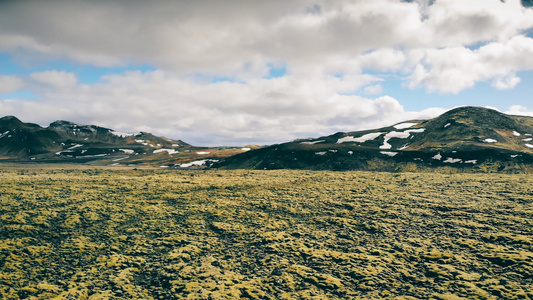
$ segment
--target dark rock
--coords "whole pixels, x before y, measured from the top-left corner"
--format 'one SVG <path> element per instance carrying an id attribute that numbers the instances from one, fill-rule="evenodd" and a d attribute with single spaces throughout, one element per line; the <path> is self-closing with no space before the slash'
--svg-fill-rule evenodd
<path id="1" fill-rule="evenodd" d="M 281 276 L 282 274 L 282 270 L 278 268 L 274 268 L 271 274 L 277 276 Z"/>

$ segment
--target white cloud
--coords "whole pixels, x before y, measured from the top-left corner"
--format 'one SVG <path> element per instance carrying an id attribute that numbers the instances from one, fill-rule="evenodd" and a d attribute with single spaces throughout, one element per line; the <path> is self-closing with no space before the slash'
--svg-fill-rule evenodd
<path id="1" fill-rule="evenodd" d="M 292 70 L 313 68 L 323 72 L 336 65 L 341 58 L 347 66 L 340 71 L 351 73 L 351 67 L 361 59 L 361 67 L 383 70 L 396 70 L 404 64 L 406 51 L 410 49 L 439 49 L 445 47 L 459 47 L 487 41 L 505 42 L 533 25 L 533 10 L 527 10 L 520 6 L 519 0 L 502 1 L 498 0 L 440 0 L 429 6 L 430 1 L 403 2 L 396 0 L 355 1 L 341 0 L 336 1 L 318 0 L 311 5 L 308 1 L 252 1 L 244 2 L 236 0 L 216 1 L 201 0 L 193 1 L 128 1 L 128 3 L 112 2 L 77 1 L 66 6 L 62 1 L 48 1 L 2 2 L 0 9 L 0 50 L 24 49 L 57 58 L 68 58 L 80 62 L 103 66 L 122 65 L 130 63 L 144 63 L 183 74 L 200 73 L 211 73 L 235 76 L 263 76 L 268 70 L 266 64 L 277 61 L 287 62 Z"/>
<path id="2" fill-rule="evenodd" d="M 533 70 L 533 39 L 523 36 L 517 36 L 503 43 L 493 42 L 474 50 L 464 47 L 458 47 L 438 49 L 419 49 L 411 51 L 412 61 L 419 60 L 408 79 L 408 86 L 413 89 L 424 85 L 428 90 L 452 93 L 457 93 L 465 89 L 473 87 L 477 82 L 495 79 L 494 87 L 500 89 L 513 87 L 521 81 L 515 74 L 517 70 Z"/>
<path id="3" fill-rule="evenodd" d="M 448 47 L 452 46 L 473 44 L 478 42 L 494 40 L 504 41 L 533 26 L 533 11 L 524 9 L 521 5 L 519 0 L 509 0 L 505 1 L 495 0 L 471 0 L 467 1 L 457 0 L 442 0 L 436 2 L 428 8 L 428 18 L 425 23 L 431 34 L 429 37 L 434 46 L 444 46 Z"/>
<path id="4" fill-rule="evenodd" d="M 68 60 L 93 66 L 149 65 L 159 70 L 151 72 L 131 72 L 108 76 L 93 84 L 79 84 L 76 74 L 57 70 L 32 73 L 26 77 L 0 76 L 0 94 L 30 87 L 38 95 L 38 101 L 3 100 L 0 109 L 41 122 L 49 122 L 59 118 L 107 126 L 118 130 L 147 131 L 179 138 L 198 144 L 238 144 L 242 141 L 277 142 L 303 136 L 378 127 L 409 119 L 432 117 L 445 110 L 432 107 L 420 112 L 408 112 L 395 98 L 388 96 L 371 99 L 353 94 L 382 95 L 384 82 L 391 78 L 404 80 L 405 86 L 440 93 L 458 93 L 483 81 L 492 82 L 495 89 L 512 89 L 520 82 L 520 70 L 533 70 L 533 39 L 522 34 L 533 27 L 533 9 L 523 9 L 519 0 L 416 0 L 412 1 L 380 0 L 253 1 L 228 0 L 222 1 L 197 0 L 193 1 L 100 1 L 80 0 L 67 4 L 58 0 L 43 1 L 0 1 L 0 50 L 31 66 L 35 61 Z M 279 78 L 265 79 L 272 65 L 283 65 L 288 73 Z M 208 83 L 214 76 L 227 77 L 235 82 Z"/>
<path id="5" fill-rule="evenodd" d="M 24 85 L 24 81 L 18 77 L 14 76 L 0 75 L 0 94 L 6 94 L 14 92 L 22 89 Z"/>
<path id="6" fill-rule="evenodd" d="M 29 75 L 30 79 L 37 83 L 52 86 L 58 88 L 65 88 L 74 86 L 78 80 L 75 74 L 67 72 L 61 71 L 51 70 L 53 71 L 36 72 Z"/>
<path id="7" fill-rule="evenodd" d="M 493 87 L 499 90 L 506 90 L 514 88 L 515 86 L 521 82 L 521 79 L 514 74 L 507 74 L 507 75 L 497 78 L 492 84 Z"/>
<path id="8" fill-rule="evenodd" d="M 405 54 L 401 51 L 390 48 L 382 48 L 363 55 L 360 58 L 362 67 L 365 69 L 377 70 L 383 72 L 398 71 L 403 67 L 406 62 L 406 58 Z"/>
<path id="9" fill-rule="evenodd" d="M 0 107 L 4 111 L 16 111 L 18 116 L 44 125 L 57 119 L 73 120 L 80 123 L 95 124 L 121 131 L 145 131 L 176 138 L 198 145 L 240 145 L 252 142 L 267 144 L 281 142 L 300 137 L 324 135 L 339 131 L 350 131 L 378 127 L 413 118 L 427 116 L 428 112 L 406 112 L 401 104 L 394 98 L 387 96 L 371 99 L 353 95 L 339 95 L 331 85 L 319 78 L 302 80 L 287 76 L 270 80 L 258 79 L 246 84 L 235 82 L 221 82 L 209 84 L 201 84 L 182 79 L 169 72 L 154 71 L 145 73 L 134 72 L 106 77 L 106 81 L 91 85 L 78 84 L 68 89 L 57 89 L 51 86 L 41 88 L 40 101 L 0 101 Z"/>
<path id="10" fill-rule="evenodd" d="M 383 93 L 383 86 L 380 84 L 376 84 L 378 85 L 374 85 L 368 86 L 363 89 L 364 93 L 368 94 L 369 95 L 375 95 Z"/>
<path id="11" fill-rule="evenodd" d="M 505 113 L 507 114 L 516 115 L 528 116 L 533 117 L 533 110 L 529 110 L 527 107 L 520 105 L 514 105 L 510 107 L 509 108 Z"/>

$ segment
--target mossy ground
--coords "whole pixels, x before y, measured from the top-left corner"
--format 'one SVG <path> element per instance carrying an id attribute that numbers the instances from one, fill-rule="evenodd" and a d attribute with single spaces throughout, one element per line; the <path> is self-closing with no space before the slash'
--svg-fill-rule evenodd
<path id="1" fill-rule="evenodd" d="M 4 168 L 0 173 L 0 299 L 358 299 L 533 299 L 533 178 L 527 175 L 467 174 L 277 171 L 203 171 Z"/>

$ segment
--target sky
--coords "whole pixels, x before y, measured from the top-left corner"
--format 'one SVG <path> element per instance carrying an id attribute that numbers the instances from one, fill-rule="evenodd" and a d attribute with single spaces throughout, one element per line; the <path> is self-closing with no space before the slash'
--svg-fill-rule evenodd
<path id="1" fill-rule="evenodd" d="M 324 136 L 340 131 L 355 131 L 391 125 L 406 120 L 432 118 L 454 107 L 468 105 L 490 107 L 506 113 L 533 116 L 533 1 L 525 0 L 268 0 L 177 0 L 173 1 L 109 0 L 1 0 L 0 5 L 0 116 L 13 115 L 24 121 L 46 126 L 56 120 L 66 120 L 82 124 L 92 124 L 127 132 L 143 131 L 201 146 L 237 146 L 251 144 L 265 145 L 289 141 L 299 138 Z"/>

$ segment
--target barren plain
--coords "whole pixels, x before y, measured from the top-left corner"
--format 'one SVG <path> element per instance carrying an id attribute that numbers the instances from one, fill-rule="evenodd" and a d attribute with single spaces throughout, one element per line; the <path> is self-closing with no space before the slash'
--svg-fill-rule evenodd
<path id="1" fill-rule="evenodd" d="M 529 175 L 348 172 L 312 171 L 187 171 L 66 167 L 60 168 L 15 167 L 0 169 L 0 299 L 395 299 L 533 299 L 533 177 Z"/>

